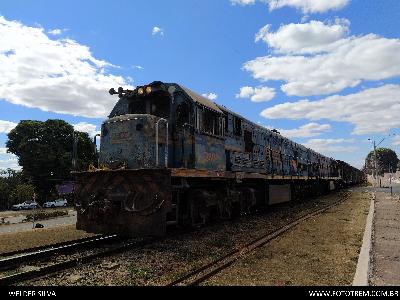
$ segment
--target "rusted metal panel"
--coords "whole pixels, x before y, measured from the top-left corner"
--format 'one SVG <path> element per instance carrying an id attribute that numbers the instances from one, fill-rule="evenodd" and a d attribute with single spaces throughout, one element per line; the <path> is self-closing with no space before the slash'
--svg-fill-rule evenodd
<path id="1" fill-rule="evenodd" d="M 175 169 L 171 169 L 171 176 L 173 177 L 194 178 L 220 178 L 229 179 L 234 178 L 234 173 L 230 172 L 222 171 L 212 171 L 204 170 L 190 169 L 186 169 L 178 168 L 180 169 L 173 168 Z"/>
<path id="2" fill-rule="evenodd" d="M 149 115 L 125 115 L 112 118 L 103 123 L 100 150 L 100 164 L 112 169 L 115 169 L 123 167 L 131 169 L 144 168 L 154 168 L 160 166 L 165 166 L 165 154 L 159 150 L 165 148 L 167 135 L 166 130 L 166 124 L 162 121 L 158 126 L 158 146 L 159 163 L 157 166 L 156 159 L 157 140 L 156 129 L 159 118 Z"/>
<path id="3" fill-rule="evenodd" d="M 224 140 L 211 136 L 195 133 L 195 168 L 198 169 L 218 171 L 225 171 L 226 169 L 225 153 L 224 144 Z"/>
<path id="4" fill-rule="evenodd" d="M 77 210 L 77 228 L 90 232 L 109 234 L 116 233 L 134 237 L 151 235 L 160 236 L 164 235 L 166 230 L 166 215 L 171 209 L 171 180 L 170 171 L 166 169 L 144 169 L 140 170 L 121 170 L 88 172 L 74 173 L 76 181 L 75 195 L 75 199 Z"/>
<path id="5" fill-rule="evenodd" d="M 200 170 L 194 169 L 176 168 L 171 169 L 171 177 L 194 178 L 203 178 L 226 179 L 234 179 L 240 181 L 244 179 L 261 179 L 274 181 L 281 180 L 294 180 L 292 181 L 301 180 L 305 181 L 308 180 L 314 180 L 317 178 L 311 178 L 307 176 L 277 175 L 268 175 L 259 173 L 245 172 L 219 171 Z M 334 178 L 330 177 L 331 178 L 324 178 L 324 180 L 332 180 L 336 181 L 341 179 L 338 177 Z"/>
<path id="6" fill-rule="evenodd" d="M 269 185 L 269 205 L 281 203 L 288 202 L 291 200 L 291 188 L 290 184 L 285 184 L 287 185 Z"/>

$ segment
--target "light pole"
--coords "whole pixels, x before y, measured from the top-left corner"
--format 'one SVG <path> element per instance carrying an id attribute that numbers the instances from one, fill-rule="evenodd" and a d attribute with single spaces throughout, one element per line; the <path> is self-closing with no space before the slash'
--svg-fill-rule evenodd
<path id="1" fill-rule="evenodd" d="M 376 149 L 386 138 L 390 136 L 394 136 L 396 134 L 389 134 L 389 135 L 383 138 L 382 139 L 377 145 L 375 141 L 369 138 L 368 140 L 373 142 L 374 152 L 374 168 L 375 172 L 374 171 L 373 173 L 374 183 L 374 187 L 378 186 L 377 185 L 378 175 L 377 158 Z M 374 177 L 374 173 L 375 173 L 375 175 Z"/>
<path id="2" fill-rule="evenodd" d="M 78 132 L 74 131 L 73 134 L 73 143 L 72 160 L 72 167 L 73 171 L 77 171 L 77 164 L 78 142 Z"/>
<path id="3" fill-rule="evenodd" d="M 374 182 L 374 187 L 376 187 L 377 183 L 377 163 L 376 148 L 377 146 L 375 140 L 369 139 L 368 140 L 373 142 L 374 160 L 374 170 L 372 171 L 372 175 Z M 384 137 L 378 145 L 385 139 Z"/>

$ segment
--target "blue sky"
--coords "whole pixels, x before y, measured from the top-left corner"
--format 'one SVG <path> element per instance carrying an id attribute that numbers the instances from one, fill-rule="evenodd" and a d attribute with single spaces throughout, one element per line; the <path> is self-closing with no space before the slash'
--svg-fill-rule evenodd
<path id="1" fill-rule="evenodd" d="M 180 0 L 50 1 L 2 0 L 0 4 L 0 168 L 18 166 L 15 156 L 5 153 L 6 133 L 22 119 L 45 120 L 51 118 L 63 119 L 92 134 L 98 130 L 100 125 L 117 100 L 106 93 L 111 87 L 144 85 L 155 80 L 180 83 L 241 114 L 252 121 L 271 128 L 277 128 L 281 133 L 326 155 L 347 161 L 360 168 L 371 147 L 368 137 L 379 141 L 386 136 L 382 145 L 400 151 L 400 0 L 303 0 Z M 387 137 L 392 132 L 399 136 Z"/>

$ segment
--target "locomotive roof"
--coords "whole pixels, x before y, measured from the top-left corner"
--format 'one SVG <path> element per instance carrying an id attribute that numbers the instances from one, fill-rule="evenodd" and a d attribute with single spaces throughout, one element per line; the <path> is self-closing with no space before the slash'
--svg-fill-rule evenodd
<path id="1" fill-rule="evenodd" d="M 207 98 L 198 94 L 195 92 L 181 85 L 178 86 L 193 100 L 193 101 L 198 103 L 215 111 L 222 114 L 223 113 L 216 104 Z"/>

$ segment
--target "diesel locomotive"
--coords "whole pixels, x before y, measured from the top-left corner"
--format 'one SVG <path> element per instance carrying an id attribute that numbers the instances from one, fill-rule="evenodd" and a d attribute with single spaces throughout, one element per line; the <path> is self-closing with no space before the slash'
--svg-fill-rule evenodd
<path id="1" fill-rule="evenodd" d="M 365 178 L 362 172 L 344 162 L 324 156 L 284 137 L 274 130 L 270 130 L 256 124 L 179 84 L 155 81 L 147 85 L 138 87 L 133 90 L 111 89 L 110 94 L 119 96 L 119 100 L 108 117 L 102 125 L 98 167 L 84 172 L 74 172 L 75 182 L 75 200 L 77 211 L 77 228 L 94 233 L 114 233 L 130 236 L 161 236 L 165 234 L 167 225 L 197 226 L 215 219 L 230 219 L 258 208 L 298 199 L 306 196 L 322 194 L 349 185 L 361 183 Z"/>

